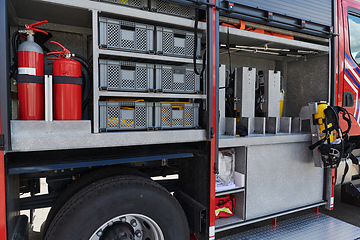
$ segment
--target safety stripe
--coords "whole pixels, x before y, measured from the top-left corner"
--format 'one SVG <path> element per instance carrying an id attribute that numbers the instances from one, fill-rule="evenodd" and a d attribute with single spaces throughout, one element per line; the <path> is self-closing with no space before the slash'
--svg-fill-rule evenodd
<path id="1" fill-rule="evenodd" d="M 226 212 L 224 213 L 232 214 L 232 212 L 229 208 L 225 207 L 220 208 L 215 210 L 215 214 L 217 217 L 220 213 L 221 212 Z"/>
<path id="2" fill-rule="evenodd" d="M 354 116 L 358 125 L 360 126 L 360 118 L 358 102 L 360 92 L 355 90 L 355 88 L 354 83 L 357 87 L 357 89 L 360 89 L 360 70 L 356 63 L 354 61 L 348 54 L 349 53 L 345 52 L 345 57 L 346 55 L 345 62 L 345 71 L 344 78 L 345 80 L 354 91 L 356 94 L 356 99 L 355 103 L 356 103 L 354 112 Z"/>
<path id="3" fill-rule="evenodd" d="M 356 86 L 353 85 L 351 81 L 350 81 L 346 75 L 345 74 L 344 78 L 349 85 L 354 91 L 356 93 L 355 106 L 355 110 L 354 115 L 356 116 L 358 112 L 358 106 L 359 92 L 356 87 Z M 360 125 L 359 121 L 359 117 L 357 120 L 358 125 L 359 124 Z"/>

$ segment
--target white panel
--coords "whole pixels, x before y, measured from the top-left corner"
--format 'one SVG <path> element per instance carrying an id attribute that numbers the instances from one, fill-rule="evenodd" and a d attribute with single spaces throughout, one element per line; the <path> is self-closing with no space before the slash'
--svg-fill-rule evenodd
<path id="1" fill-rule="evenodd" d="M 235 69 L 235 94 L 236 100 L 235 109 L 240 111 L 240 117 L 255 117 L 255 90 L 256 72 L 256 68 L 245 67 Z"/>
<path id="2" fill-rule="evenodd" d="M 280 117 L 280 81 L 281 73 L 282 72 L 278 71 L 269 70 L 268 72 L 265 72 L 265 97 L 266 105 L 265 103 L 266 116 L 269 117 Z"/>

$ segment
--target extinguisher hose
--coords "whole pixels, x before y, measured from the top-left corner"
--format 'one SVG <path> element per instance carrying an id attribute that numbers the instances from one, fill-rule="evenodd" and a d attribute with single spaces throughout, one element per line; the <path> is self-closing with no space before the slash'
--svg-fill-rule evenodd
<path id="1" fill-rule="evenodd" d="M 13 64 L 10 68 L 10 70 L 9 75 L 11 79 L 15 74 L 17 70 L 18 66 L 18 55 L 17 57 L 18 51 L 18 45 L 17 43 L 19 36 L 18 30 L 17 32 L 16 30 L 12 36 L 11 42 L 12 46 L 13 56 Z"/>
<path id="2" fill-rule="evenodd" d="M 82 107 L 83 111 L 89 103 L 90 100 L 92 96 L 93 91 L 92 80 L 93 74 L 92 67 L 90 63 L 86 58 L 82 56 L 77 54 L 73 54 L 72 57 L 75 58 L 77 59 L 75 60 L 80 60 L 79 62 L 81 63 L 82 67 L 86 70 L 88 77 L 86 77 L 86 75 L 82 73 L 83 77 L 84 75 L 85 80 L 83 84 L 83 91 L 85 91 L 87 85 L 89 85 L 89 90 L 83 102 Z"/>
<path id="3" fill-rule="evenodd" d="M 92 66 L 88 60 L 88 59 L 82 56 L 77 54 L 73 54 L 73 56 L 79 59 L 80 59 L 86 63 L 90 70 L 91 69 L 92 71 Z"/>

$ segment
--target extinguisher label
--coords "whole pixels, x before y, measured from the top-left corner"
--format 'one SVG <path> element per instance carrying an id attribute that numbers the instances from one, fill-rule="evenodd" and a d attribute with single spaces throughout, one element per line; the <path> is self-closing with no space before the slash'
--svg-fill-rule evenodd
<path id="1" fill-rule="evenodd" d="M 36 68 L 20 67 L 18 69 L 18 74 L 24 74 L 36 76 Z"/>

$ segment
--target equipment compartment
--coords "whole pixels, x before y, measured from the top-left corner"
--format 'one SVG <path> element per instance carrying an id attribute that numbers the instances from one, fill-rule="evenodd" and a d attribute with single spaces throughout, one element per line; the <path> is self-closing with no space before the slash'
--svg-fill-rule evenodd
<path id="1" fill-rule="evenodd" d="M 123 102 L 99 101 L 100 113 L 100 132 L 111 130 L 149 130 L 153 129 L 153 102 Z"/>
<path id="2" fill-rule="evenodd" d="M 154 64 L 138 63 L 134 62 L 122 61 L 108 60 L 100 59 L 99 61 L 100 83 L 99 89 L 104 90 L 131 91 L 152 91 L 154 83 Z"/>
<path id="3" fill-rule="evenodd" d="M 192 32 L 175 29 L 173 29 L 156 26 L 155 28 L 156 34 L 156 43 L 157 49 L 156 47 L 157 54 L 171 55 L 187 57 L 193 57 L 194 53 L 195 44 L 194 39 L 195 41 L 195 34 Z M 200 52 L 201 40 L 202 34 L 198 33 L 196 42 L 197 40 L 196 58 L 200 57 Z"/>
<path id="4" fill-rule="evenodd" d="M 160 102 L 155 104 L 155 129 L 160 129 L 183 128 L 195 128 L 199 127 L 199 103 L 178 103 L 164 102 Z"/>
<path id="5" fill-rule="evenodd" d="M 193 67 L 184 67 L 164 65 L 156 65 L 156 90 L 159 91 L 165 92 L 188 93 L 201 93 L 200 86 L 200 76 L 195 73 Z"/>
<path id="6" fill-rule="evenodd" d="M 121 20 L 107 18 L 103 17 L 99 17 L 99 44 L 101 48 L 104 48 L 120 50 L 127 50 L 145 52 L 153 52 L 153 36 L 154 26 L 145 24 L 140 24 L 132 22 Z"/>

